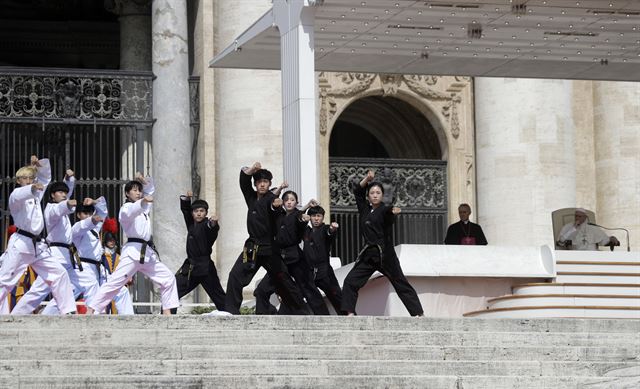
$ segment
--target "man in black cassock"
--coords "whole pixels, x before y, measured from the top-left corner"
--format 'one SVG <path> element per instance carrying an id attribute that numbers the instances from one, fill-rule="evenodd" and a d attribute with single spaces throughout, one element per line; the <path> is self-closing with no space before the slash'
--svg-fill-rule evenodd
<path id="1" fill-rule="evenodd" d="M 449 245 L 487 245 L 488 243 L 480 225 L 474 223 L 468 220 L 471 213 L 471 208 L 468 204 L 464 203 L 458 207 L 460 221 L 449 226 L 447 232 L 444 243 Z"/>

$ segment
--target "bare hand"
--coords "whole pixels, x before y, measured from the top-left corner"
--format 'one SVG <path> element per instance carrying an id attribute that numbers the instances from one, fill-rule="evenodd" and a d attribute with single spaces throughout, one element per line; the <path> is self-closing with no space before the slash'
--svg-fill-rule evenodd
<path id="1" fill-rule="evenodd" d="M 394 207 L 392 208 L 392 212 L 395 216 L 396 215 L 400 213 L 401 213 L 401 209 L 398 207 Z"/>
<path id="2" fill-rule="evenodd" d="M 278 198 L 277 198 L 273 200 L 272 206 L 274 209 L 279 208 L 283 205 L 283 203 L 282 199 Z"/>
<path id="3" fill-rule="evenodd" d="M 77 204 L 77 200 L 71 199 L 72 200 L 67 200 L 67 207 L 70 209 L 76 206 Z"/>
<path id="4" fill-rule="evenodd" d="M 366 177 L 367 181 L 370 182 L 374 179 L 375 175 L 374 171 L 373 170 L 369 170 Z"/>
<path id="5" fill-rule="evenodd" d="M 308 203 L 307 207 L 313 207 L 318 206 L 320 205 L 318 201 L 314 199 L 310 199 Z"/>
<path id="6" fill-rule="evenodd" d="M 339 228 L 339 224 L 336 222 L 332 222 L 330 225 L 330 229 L 333 231 L 335 231 Z"/>
<path id="7" fill-rule="evenodd" d="M 135 179 L 135 180 L 141 182 L 144 186 L 147 182 L 145 178 L 142 174 L 141 172 L 136 172 Z"/>
<path id="8" fill-rule="evenodd" d="M 142 198 L 142 201 L 148 203 L 152 203 L 153 201 L 153 196 L 147 195 Z"/>
<path id="9" fill-rule="evenodd" d="M 101 216 L 100 216 L 96 214 L 94 214 L 91 219 L 93 224 L 96 225 L 104 220 L 103 219 Z"/>
<path id="10" fill-rule="evenodd" d="M 39 191 L 45 190 L 44 189 L 44 185 L 41 183 L 33 183 L 31 187 L 32 192 Z"/>
<path id="11" fill-rule="evenodd" d="M 87 206 L 92 205 L 94 205 L 96 202 L 96 200 L 86 197 L 83 201 L 83 205 Z"/>
<path id="12" fill-rule="evenodd" d="M 215 214 L 210 217 L 209 216 L 209 221 L 211 225 L 213 225 L 217 224 L 219 219 L 218 220 L 217 214 L 216 216 Z"/>
<path id="13" fill-rule="evenodd" d="M 289 187 L 288 183 L 286 180 L 284 181 L 280 184 L 280 189 L 285 189 Z"/>
<path id="14" fill-rule="evenodd" d="M 69 178 L 74 176 L 75 174 L 73 170 L 69 169 L 67 169 L 65 173 L 65 180 Z"/>
<path id="15" fill-rule="evenodd" d="M 301 215 L 300 219 L 304 222 L 306 222 L 310 221 L 311 217 L 307 214 L 301 214 Z"/>
<path id="16" fill-rule="evenodd" d="M 30 163 L 31 165 L 39 167 L 40 166 L 38 157 L 36 155 L 32 155 L 30 159 Z"/>
<path id="17" fill-rule="evenodd" d="M 193 192 L 189 190 L 189 191 L 186 192 L 186 197 L 190 198 L 193 197 Z"/>

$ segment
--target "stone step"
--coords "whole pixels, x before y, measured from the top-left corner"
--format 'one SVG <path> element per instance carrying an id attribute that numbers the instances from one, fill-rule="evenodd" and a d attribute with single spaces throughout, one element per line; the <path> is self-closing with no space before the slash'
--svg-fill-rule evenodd
<path id="1" fill-rule="evenodd" d="M 637 252 L 629 252 L 618 250 L 611 252 L 608 249 L 605 251 L 596 252 L 592 251 L 578 251 L 566 250 L 555 251 L 556 262 L 572 261 L 589 262 L 603 262 L 603 257 L 605 262 L 630 262 L 628 263 L 640 262 L 640 254 Z"/>
<path id="2" fill-rule="evenodd" d="M 38 330 L 5 330 L 0 327 L 0 346 L 7 346 L 45 344 L 58 347 L 63 347 L 71 343 L 97 346 L 126 344 L 132 347 L 151 344 L 162 346 L 200 345 L 204 342 L 223 345 L 301 345 L 395 345 L 448 346 L 452 345 L 483 346 L 502 345 L 506 347 L 534 345 L 547 346 L 565 344 L 576 346 L 623 346 L 631 341 L 629 332 L 600 334 L 588 332 L 494 332 L 490 330 L 482 332 L 432 331 L 387 331 L 383 334 L 376 331 L 364 330 L 279 330 L 250 330 L 209 330 L 205 328 L 199 330 L 117 329 L 106 330 L 98 328 L 75 330 L 46 329 Z"/>
<path id="3" fill-rule="evenodd" d="M 545 294 L 575 294 L 573 295 L 584 294 L 590 295 L 597 294 L 626 295 L 640 297 L 640 285 L 628 284 L 605 284 L 583 283 L 531 283 L 527 284 L 522 284 L 512 287 L 513 295 Z"/>
<path id="4" fill-rule="evenodd" d="M 150 375 L 156 376 L 207 375 L 243 376 L 262 375 L 309 376 L 372 376 L 403 375 L 410 376 L 419 373 L 426 376 L 457 375 L 503 376 L 519 377 L 524 376 L 563 376 L 601 377 L 605 375 L 615 375 L 621 371 L 633 371 L 640 368 L 640 362 L 636 361 L 583 362 L 579 361 L 454 361 L 428 360 L 421 361 L 373 360 L 291 360 L 241 359 L 213 360 L 209 359 L 184 361 L 170 359 L 154 360 L 49 360 L 32 359 L 3 361 L 0 377 L 38 376 L 49 377 L 54 376 L 81 377 L 89 375 L 95 376 Z"/>
<path id="5" fill-rule="evenodd" d="M 354 345 L 347 347 L 340 345 L 310 345 L 303 347 L 296 345 L 282 345 L 275 347 L 268 345 L 244 345 L 240 347 L 236 345 L 197 345 L 167 346 L 149 345 L 134 347 L 125 344 L 100 346 L 88 345 L 72 345 L 61 347 L 45 345 L 0 346 L 0 361 L 9 360 L 27 360 L 35 357 L 39 360 L 57 360 L 63 358 L 71 360 L 106 360 L 123 358 L 142 361 L 152 355 L 162 356 L 163 359 L 189 360 L 212 359 L 220 360 L 233 359 L 250 360 L 258 356 L 262 359 L 279 360 L 446 360 L 537 361 L 595 361 L 632 360 L 640 354 L 640 343 L 632 343 L 621 347 L 579 347 L 555 345 L 549 346 L 431 346 L 380 345 L 366 346 Z"/>
<path id="6" fill-rule="evenodd" d="M 564 294 L 542 294 L 532 295 L 511 295 L 490 299 L 488 300 L 489 308 L 504 308 L 519 307 L 542 306 L 610 306 L 635 307 L 640 308 L 640 296 L 610 295 L 586 295 Z"/>
<path id="7" fill-rule="evenodd" d="M 493 308 L 465 313 L 464 317 L 501 318 L 523 319 L 546 318 L 605 318 L 634 319 L 634 321 L 640 319 L 640 308 L 632 307 L 608 307 L 604 306 L 600 307 L 582 306 L 531 306 L 529 307 Z"/>
<path id="8" fill-rule="evenodd" d="M 402 376 L 398 375 L 378 376 L 291 376 L 264 375 L 246 376 L 219 376 L 213 375 L 191 376 L 186 375 L 173 377 L 161 376 L 138 376 L 133 375 L 125 377 L 109 376 L 71 377 L 53 376 L 49 377 L 35 376 L 7 377 L 0 384 L 0 388 L 40 389 L 45 387 L 49 389 L 80 389 L 93 388 L 116 389 L 188 389 L 213 389 L 225 388 L 234 389 L 257 388 L 264 389 L 278 389 L 289 388 L 306 389 L 365 388 L 369 389 L 408 388 L 471 389 L 524 389 L 539 388 L 572 389 L 587 387 L 596 389 L 613 388 L 629 388 L 638 387 L 638 378 L 623 376 L 594 377 L 568 376 L 549 377 L 545 376 L 506 377 L 502 376 L 473 376 L 469 375 L 447 376 L 426 376 L 418 375 Z"/>
<path id="9" fill-rule="evenodd" d="M 588 272 L 611 273 L 627 273 L 636 274 L 640 273 L 640 262 L 626 262 L 584 261 L 556 261 L 556 271 L 561 272 Z"/>
<path id="10" fill-rule="evenodd" d="M 457 319 L 365 316 L 348 317 L 326 316 L 264 316 L 246 315 L 219 317 L 192 315 L 165 316 L 157 315 L 112 316 L 106 315 L 91 316 L 81 315 L 57 316 L 28 315 L 26 316 L 0 316 L 0 330 L 67 330 L 71 332 L 82 330 L 152 330 L 215 331 L 270 330 L 281 331 L 285 330 L 302 331 L 331 330 L 339 332 L 345 330 L 372 331 L 376 332 L 397 331 L 475 332 L 479 331 L 500 332 L 523 332 L 546 333 L 550 332 L 609 333 L 637 333 L 640 329 L 640 322 L 611 319 L 537 319 L 533 320 L 511 319 L 477 319 L 461 318 Z"/>
<path id="11" fill-rule="evenodd" d="M 640 286 L 640 273 L 610 272 L 599 272 L 577 271 L 558 271 L 554 282 L 559 283 L 589 283 L 612 284 L 631 284 Z"/>

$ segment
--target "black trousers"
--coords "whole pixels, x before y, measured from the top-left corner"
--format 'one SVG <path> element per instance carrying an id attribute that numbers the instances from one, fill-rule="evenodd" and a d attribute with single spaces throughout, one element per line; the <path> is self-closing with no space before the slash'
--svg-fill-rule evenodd
<path id="1" fill-rule="evenodd" d="M 264 267 L 268 274 L 274 282 L 276 291 L 286 305 L 297 311 L 302 311 L 305 304 L 297 285 L 288 273 L 286 267 L 281 258 L 277 255 L 262 255 L 257 258 L 255 262 L 248 261 L 244 264 L 242 254 L 240 254 L 229 274 L 225 304 L 225 310 L 233 314 L 240 314 L 239 310 L 242 303 L 243 297 L 242 291 L 251 281 L 260 267 Z"/>
<path id="2" fill-rule="evenodd" d="M 322 296 L 316 287 L 311 270 L 305 260 L 299 260 L 286 265 L 289 273 L 294 279 L 302 294 L 306 300 L 314 315 L 329 315 L 329 312 Z M 256 314 L 271 314 L 273 310 L 269 301 L 272 294 L 276 292 L 275 284 L 268 273 L 258 285 L 254 293 L 256 300 Z M 286 312 L 291 312 L 291 306 Z"/>
<path id="3" fill-rule="evenodd" d="M 320 278 L 315 278 L 315 284 L 319 289 L 323 291 L 331 303 L 333 307 L 338 315 L 344 315 L 347 313 L 342 310 L 342 291 L 339 284 L 334 272 L 332 268 L 329 267 L 326 275 Z"/>
<path id="4" fill-rule="evenodd" d="M 176 279 L 179 299 L 180 299 L 195 289 L 198 285 L 202 285 L 208 296 L 212 300 L 219 311 L 225 311 L 225 305 L 226 295 L 222 287 L 215 267 L 206 274 L 207 275 L 197 276 L 192 275 L 190 277 L 179 272 L 176 275 Z"/>
<path id="5" fill-rule="evenodd" d="M 348 313 L 350 312 L 355 313 L 355 309 L 357 301 L 359 289 L 363 287 L 374 272 L 378 271 L 386 277 L 392 285 L 411 316 L 422 315 L 423 311 L 420 301 L 415 290 L 410 284 L 403 273 L 398 258 L 394 255 L 389 255 L 385 256 L 381 266 L 380 256 L 375 249 L 373 250 L 367 250 L 362 257 L 354 266 L 345 279 L 343 287 L 343 292 L 342 309 Z"/>

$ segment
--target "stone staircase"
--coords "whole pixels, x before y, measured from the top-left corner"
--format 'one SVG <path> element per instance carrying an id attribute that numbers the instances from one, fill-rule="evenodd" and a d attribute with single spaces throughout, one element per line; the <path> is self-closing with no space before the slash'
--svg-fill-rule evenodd
<path id="1" fill-rule="evenodd" d="M 512 289 L 512 294 L 488 300 L 488 309 L 466 313 L 465 317 L 504 318 L 563 317 L 602 318 L 627 318 L 640 319 L 640 253 L 574 252 L 561 252 L 556 252 L 556 278 L 551 283 L 534 283 L 515 285 Z"/>
<path id="2" fill-rule="evenodd" d="M 640 388 L 640 321 L 607 319 L 446 319 L 395 317 L 229 316 L 178 316 L 170 317 L 139 315 L 127 317 L 95 316 L 44 317 L 40 316 L 0 317 L 0 388 L 381 388 L 443 388 L 460 389 L 483 388 Z"/>

